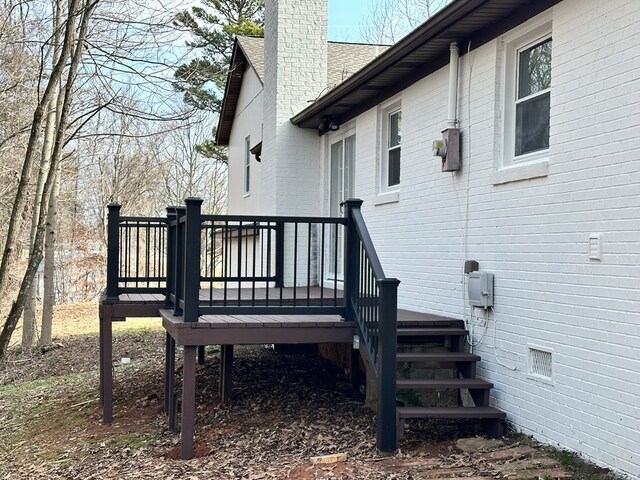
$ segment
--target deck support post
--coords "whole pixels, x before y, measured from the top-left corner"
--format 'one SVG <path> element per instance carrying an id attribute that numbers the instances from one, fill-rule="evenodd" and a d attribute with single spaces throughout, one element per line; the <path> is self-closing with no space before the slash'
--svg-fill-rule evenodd
<path id="1" fill-rule="evenodd" d="M 113 414 L 113 396 L 112 392 L 113 386 L 112 353 L 112 306 L 106 306 L 102 310 L 102 314 L 99 319 L 100 337 L 100 359 L 101 393 L 103 412 L 103 423 L 108 424 L 112 422 Z"/>
<path id="2" fill-rule="evenodd" d="M 360 370 L 360 354 L 359 350 L 354 348 L 350 345 L 347 346 L 350 348 L 349 367 L 349 373 L 350 381 L 352 385 L 355 389 L 359 388 L 362 376 Z"/>
<path id="3" fill-rule="evenodd" d="M 171 336 L 167 331 L 165 334 L 165 357 L 164 380 L 164 413 L 167 414 L 169 413 L 169 381 L 170 369 L 169 371 L 170 364 L 171 342 Z"/>
<path id="4" fill-rule="evenodd" d="M 197 346 L 184 346 L 183 374 L 183 384 L 181 434 L 181 459 L 188 460 L 193 458 L 194 450 L 194 434 L 195 412 L 195 384 L 196 362 Z"/>
<path id="5" fill-rule="evenodd" d="M 99 307 L 99 403 L 101 407 L 104 405 L 104 373 L 103 342 L 103 327 L 102 322 L 104 307 L 102 302 Z"/>
<path id="6" fill-rule="evenodd" d="M 168 425 L 170 431 L 175 431 L 176 427 L 176 409 L 175 380 L 175 356 L 176 346 L 175 341 L 167 331 L 167 351 L 165 377 L 165 396 L 166 412 L 168 415 Z"/>
<path id="7" fill-rule="evenodd" d="M 197 358 L 197 362 L 200 366 L 205 364 L 205 353 L 206 346 L 202 345 L 201 344 L 198 348 Z"/>
<path id="8" fill-rule="evenodd" d="M 381 452 L 393 452 L 397 449 L 396 380 L 397 328 L 397 289 L 400 282 L 396 279 L 389 278 L 378 280 L 379 298 L 379 304 L 378 365 L 378 376 L 377 449 Z"/>
<path id="9" fill-rule="evenodd" d="M 230 400 L 232 395 L 232 382 L 233 360 L 233 345 L 221 345 L 221 358 L 220 369 L 219 392 L 223 403 Z"/>

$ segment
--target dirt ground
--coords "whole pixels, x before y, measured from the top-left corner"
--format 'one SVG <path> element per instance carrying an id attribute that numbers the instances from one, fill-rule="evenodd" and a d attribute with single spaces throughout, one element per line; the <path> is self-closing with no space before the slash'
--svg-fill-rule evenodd
<path id="1" fill-rule="evenodd" d="M 179 461 L 179 433 L 169 431 L 163 409 L 163 359 L 164 335 L 157 322 L 132 320 L 117 328 L 114 339 L 114 423 L 103 426 L 98 401 L 98 338 L 93 304 L 58 310 L 55 348 L 28 358 L 14 350 L 0 368 L 0 477 L 11 479 L 100 478 L 276 479 L 304 480 L 335 479 L 614 479 L 613 475 L 582 462 L 568 453 L 542 448 L 526 437 L 511 434 L 490 450 L 465 452 L 458 448 L 458 439 L 482 434 L 473 423 L 441 423 L 419 422 L 409 424 L 396 456 L 383 457 L 376 454 L 374 415 L 362 405 L 364 400 L 347 382 L 343 374 L 314 353 L 282 354 L 265 347 L 237 347 L 234 377 L 234 400 L 222 405 L 217 390 L 220 354 L 215 347 L 208 347 L 206 365 L 198 368 L 197 381 L 196 459 Z M 347 460 L 332 464 L 311 465 L 310 457 L 339 453 L 347 454 Z M 132 358 L 129 364 L 120 364 L 121 357 Z M 75 325 L 62 325 L 66 319 Z"/>

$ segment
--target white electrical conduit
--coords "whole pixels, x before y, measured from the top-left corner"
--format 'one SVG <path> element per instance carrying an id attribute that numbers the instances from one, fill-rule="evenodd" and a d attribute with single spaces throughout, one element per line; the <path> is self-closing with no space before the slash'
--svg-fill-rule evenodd
<path id="1" fill-rule="evenodd" d="M 449 96 L 448 111 L 447 128 L 456 128 L 458 122 L 457 119 L 457 106 L 458 84 L 458 76 L 459 54 L 457 41 L 450 44 L 450 60 L 449 83 Z"/>

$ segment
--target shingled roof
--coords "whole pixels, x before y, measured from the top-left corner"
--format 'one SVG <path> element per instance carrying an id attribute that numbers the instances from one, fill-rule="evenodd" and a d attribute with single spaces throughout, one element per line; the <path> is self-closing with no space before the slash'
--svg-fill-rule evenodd
<path id="1" fill-rule="evenodd" d="M 264 39 L 259 37 L 238 36 L 235 43 L 217 131 L 216 140 L 217 145 L 228 145 L 231 130 L 244 73 L 248 65 L 253 69 L 260 81 L 264 84 Z M 336 87 L 376 58 L 390 47 L 386 45 L 336 42 L 328 42 L 327 76 L 328 90 Z"/>

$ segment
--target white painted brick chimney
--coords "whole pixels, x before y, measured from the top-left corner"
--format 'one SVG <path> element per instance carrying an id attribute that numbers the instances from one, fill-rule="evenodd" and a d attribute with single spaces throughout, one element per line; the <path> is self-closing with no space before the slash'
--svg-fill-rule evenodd
<path id="1" fill-rule="evenodd" d="M 261 200 L 263 213 L 283 215 L 320 215 L 320 201 L 321 143 L 317 131 L 297 128 L 290 123 L 290 118 L 306 107 L 325 90 L 327 83 L 327 25 L 328 13 L 327 0 L 265 0 L 265 52 L 264 109 Z"/>

